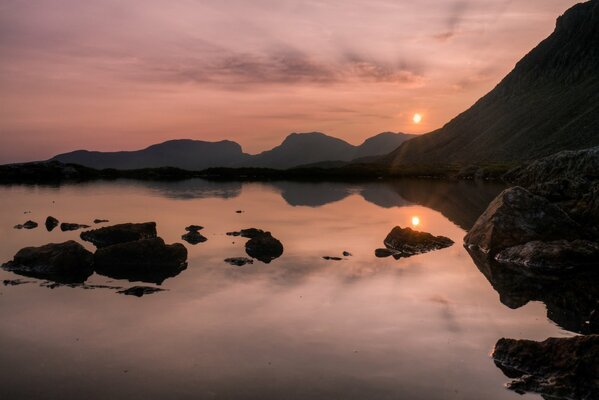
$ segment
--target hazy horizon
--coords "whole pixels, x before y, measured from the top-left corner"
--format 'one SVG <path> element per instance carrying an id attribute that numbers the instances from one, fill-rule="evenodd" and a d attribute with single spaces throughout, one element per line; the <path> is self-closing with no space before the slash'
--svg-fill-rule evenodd
<path id="1" fill-rule="evenodd" d="M 3 89 L 0 99 L 0 163 L 46 159 L 58 153 L 81 149 L 105 151 L 140 149 L 167 140 L 184 138 L 209 141 L 232 140 L 240 144 L 245 152 L 254 154 L 278 145 L 288 133 L 320 131 L 354 144 L 381 132 L 425 133 L 439 128 L 493 88 L 523 56 L 553 31 L 556 18 L 578 1 L 536 0 L 523 3 L 506 0 L 439 1 L 399 2 L 385 0 L 367 1 L 283 1 L 171 2 L 166 7 L 155 1 L 133 1 L 125 4 L 112 0 L 93 0 L 83 3 L 70 0 L 34 4 L 7 0 L 0 7 L 0 84 Z M 424 117 L 418 125 L 412 121 L 416 112 Z"/>

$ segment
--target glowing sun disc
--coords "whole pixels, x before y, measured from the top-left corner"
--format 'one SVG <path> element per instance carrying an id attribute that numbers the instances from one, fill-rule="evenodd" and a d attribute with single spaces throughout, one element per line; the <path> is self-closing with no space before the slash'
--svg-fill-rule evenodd
<path id="1" fill-rule="evenodd" d="M 413 117 L 413 121 L 415 124 L 419 124 L 422 120 L 422 115 L 418 113 L 415 113 Z"/>
<path id="2" fill-rule="evenodd" d="M 413 216 L 412 219 L 412 225 L 414 226 L 418 226 L 420 223 L 420 218 L 417 216 Z"/>

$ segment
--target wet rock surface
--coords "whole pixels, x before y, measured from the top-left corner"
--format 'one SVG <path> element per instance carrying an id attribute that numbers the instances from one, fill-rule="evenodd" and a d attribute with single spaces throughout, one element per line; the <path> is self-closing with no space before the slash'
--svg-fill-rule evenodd
<path id="1" fill-rule="evenodd" d="M 265 232 L 259 231 L 263 233 L 256 234 L 254 231 L 250 240 L 245 245 L 246 252 L 249 256 L 265 263 L 269 263 L 283 254 L 284 248 L 280 241 L 272 236 L 270 232 Z"/>
<path id="2" fill-rule="evenodd" d="M 227 235 L 232 236 L 239 236 L 247 238 L 254 238 L 263 235 L 267 233 L 260 229 L 254 228 L 246 228 L 248 229 L 243 229 L 239 231 L 229 232 L 227 232 Z"/>
<path id="3" fill-rule="evenodd" d="M 61 223 L 60 226 L 61 231 L 72 231 L 82 229 L 89 228 L 89 225 L 73 223 Z"/>
<path id="4" fill-rule="evenodd" d="M 56 228 L 59 224 L 59 220 L 51 216 L 46 217 L 45 226 L 48 232 L 49 232 Z"/>
<path id="5" fill-rule="evenodd" d="M 322 257 L 324 260 L 333 261 L 342 261 L 343 259 L 344 258 L 333 256 L 324 256 Z"/>
<path id="6" fill-rule="evenodd" d="M 190 244 L 195 245 L 201 243 L 206 242 L 208 239 L 197 231 L 189 231 L 189 232 L 181 236 L 181 238 Z"/>
<path id="7" fill-rule="evenodd" d="M 242 266 L 248 264 L 253 264 L 253 260 L 249 258 L 245 257 L 231 257 L 233 258 L 228 258 L 224 260 L 227 263 L 231 265 L 238 266 Z"/>
<path id="8" fill-rule="evenodd" d="M 145 223 L 125 223 L 82 232 L 80 236 L 82 240 L 93 243 L 97 248 L 101 248 L 113 245 L 125 243 L 144 239 L 157 238 L 156 226 L 156 222 L 147 222 Z"/>
<path id="9" fill-rule="evenodd" d="M 383 251 L 379 249 L 375 251 L 375 255 L 378 254 L 377 257 L 381 257 L 394 256 L 396 259 L 424 253 L 449 247 L 455 243 L 452 240 L 443 236 L 435 236 L 429 233 L 416 231 L 408 227 L 404 228 L 397 226 L 388 234 L 384 241 L 384 244 L 388 252 Z"/>
<path id="10" fill-rule="evenodd" d="M 582 227 L 568 216 L 565 212 L 542 197 L 533 194 L 521 187 L 514 187 L 504 191 L 492 201 L 488 207 L 465 237 L 464 242 L 467 246 L 476 248 L 490 255 L 494 255 L 507 248 L 524 244 L 533 241 L 549 242 L 566 238 L 570 240 L 585 239 L 588 235 Z"/>
<path id="11" fill-rule="evenodd" d="M 396 251 L 385 248 L 379 248 L 375 250 L 375 256 L 378 258 L 385 258 L 396 255 L 397 253 Z M 398 259 L 400 258 L 399 256 Z"/>
<path id="12" fill-rule="evenodd" d="M 85 249 L 82 245 L 74 241 L 69 241 L 62 243 L 52 243 L 37 247 L 27 247 L 19 250 L 12 260 L 2 265 L 2 268 L 17 274 L 37 278 L 50 280 L 60 282 L 84 282 L 93 272 L 93 254 Z"/>
<path id="13" fill-rule="evenodd" d="M 496 364 L 504 373 L 507 377 L 515 379 L 508 384 L 508 388 L 519 393 L 531 392 L 540 394 L 551 400 L 564 399 L 597 399 L 599 394 L 599 335 L 591 335 L 568 338 L 550 338 L 542 342 L 538 342 L 527 340 L 501 339 L 497 342 L 492 356 Z"/>
<path id="14" fill-rule="evenodd" d="M 507 263 L 524 267 L 542 270 L 552 270 L 556 269 L 565 270 L 572 268 L 589 267 L 599 266 L 599 244 L 594 242 L 582 240 L 569 241 L 565 240 L 546 242 L 537 241 L 529 242 L 523 245 L 515 246 L 505 249 L 498 253 L 495 258 L 498 262 Z"/>
<path id="15" fill-rule="evenodd" d="M 151 294 L 163 291 L 165 291 L 165 289 L 157 288 L 153 287 L 139 286 L 135 286 L 130 288 L 123 290 L 118 291 L 117 293 L 125 295 L 140 297 Z"/>
<path id="16" fill-rule="evenodd" d="M 185 230 L 188 232 L 196 232 L 200 230 L 204 229 L 204 227 L 199 225 L 190 225 L 185 228 Z"/>
<path id="17" fill-rule="evenodd" d="M 34 221 L 30 220 L 29 220 L 22 224 L 18 224 L 13 227 L 16 229 L 33 229 L 37 227 L 38 227 L 38 223 Z"/>
<path id="18" fill-rule="evenodd" d="M 187 267 L 187 249 L 180 243 L 168 245 L 160 238 L 150 238 L 116 244 L 99 248 L 94 255 L 95 268 L 97 273 L 116 279 L 126 279 L 130 281 L 139 281 L 160 284 L 166 279 L 177 275 Z"/>

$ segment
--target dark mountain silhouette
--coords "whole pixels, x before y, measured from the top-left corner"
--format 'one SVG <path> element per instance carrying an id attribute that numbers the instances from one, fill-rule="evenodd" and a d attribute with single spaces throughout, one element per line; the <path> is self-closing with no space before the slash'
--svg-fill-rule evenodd
<path id="1" fill-rule="evenodd" d="M 555 31 L 519 62 L 512 71 L 494 89 L 466 111 L 438 130 L 416 138 L 404 144 L 382 160 L 394 166 L 458 163 L 483 163 L 508 162 L 532 159 L 569 149 L 580 149 L 599 145 L 599 0 L 594 0 L 574 6 L 558 19 Z"/>
<path id="2" fill-rule="evenodd" d="M 122 169 L 153 168 L 169 166 L 190 170 L 200 170 L 215 166 L 230 166 L 242 162 L 251 156 L 243 153 L 240 145 L 231 141 L 210 142 L 184 139 L 186 140 L 173 140 L 150 146 L 145 149 L 136 151 L 103 152 L 80 150 L 55 156 L 53 159 L 65 163 L 71 163 L 99 169 L 109 168 Z"/>
<path id="3" fill-rule="evenodd" d="M 387 153 L 404 141 L 410 139 L 413 135 L 386 132 L 367 139 L 361 146 L 354 146 L 340 139 L 314 132 L 315 133 L 291 133 L 279 146 L 256 155 L 250 155 L 243 152 L 240 145 L 231 141 L 210 142 L 186 139 L 169 141 L 151 146 L 141 150 L 133 151 L 103 152 L 82 150 L 56 155 L 52 160 L 99 169 L 110 168 L 124 170 L 147 168 L 174 167 L 189 170 L 201 170 L 213 167 L 264 167 L 282 169 L 308 164 L 327 162 L 348 162 L 358 157 L 379 156 Z"/>

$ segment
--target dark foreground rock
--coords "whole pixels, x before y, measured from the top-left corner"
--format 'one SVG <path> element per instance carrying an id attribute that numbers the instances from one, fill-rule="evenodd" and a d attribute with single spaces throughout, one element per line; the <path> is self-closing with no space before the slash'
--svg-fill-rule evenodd
<path id="1" fill-rule="evenodd" d="M 73 223 L 61 223 L 60 226 L 61 231 L 72 231 L 87 228 L 89 228 L 89 225 Z"/>
<path id="2" fill-rule="evenodd" d="M 82 240 L 93 243 L 97 248 L 101 248 L 113 245 L 145 239 L 155 238 L 157 237 L 156 226 L 156 222 L 148 222 L 144 223 L 125 223 L 82 232 L 80 236 Z"/>
<path id="3" fill-rule="evenodd" d="M 228 258 L 224 260 L 227 263 L 231 265 L 238 266 L 242 266 L 248 264 L 253 264 L 253 260 L 249 258 L 245 257 L 235 257 L 231 258 Z"/>
<path id="4" fill-rule="evenodd" d="M 46 217 L 45 226 L 48 232 L 49 232 L 56 228 L 59 224 L 59 220 L 51 216 Z"/>
<path id="5" fill-rule="evenodd" d="M 26 223 L 15 225 L 14 228 L 17 229 L 33 229 L 37 227 L 38 225 L 38 223 L 34 221 L 30 220 L 29 220 L 25 222 Z"/>
<path id="6" fill-rule="evenodd" d="M 191 244 L 194 245 L 201 243 L 206 242 L 208 239 L 197 231 L 190 231 L 180 237 L 182 238 L 182 239 Z"/>
<path id="7" fill-rule="evenodd" d="M 27 247 L 18 251 L 13 260 L 2 265 L 3 268 L 17 274 L 36 278 L 68 283 L 73 282 L 84 282 L 93 272 L 93 255 L 80 244 L 74 241 L 68 241 L 63 243 L 53 243 L 38 247 Z"/>
<path id="8" fill-rule="evenodd" d="M 119 291 L 117 293 L 125 295 L 135 296 L 137 297 L 141 297 L 145 295 L 151 294 L 163 291 L 166 290 L 160 288 L 141 286 L 135 286 L 133 287 Z"/>
<path id="9" fill-rule="evenodd" d="M 476 266 L 498 293 L 500 301 L 509 308 L 517 309 L 533 301 L 543 302 L 547 311 L 547 318 L 562 328 L 569 331 L 584 334 L 599 334 L 599 288 L 599 271 L 595 268 L 587 268 L 565 271 L 556 269 L 548 271 L 531 268 L 523 268 L 518 265 L 500 263 L 491 258 L 486 254 L 474 249 L 467 249 Z"/>
<path id="10" fill-rule="evenodd" d="M 519 393 L 531 392 L 540 394 L 553 400 L 562 399 L 597 399 L 599 395 L 599 335 L 591 335 L 568 338 L 551 338 L 541 342 L 526 340 L 501 339 L 497 342 L 492 356 L 496 364 L 504 373 L 507 377 L 515 379 L 508 384 L 508 388 Z"/>
<path id="11" fill-rule="evenodd" d="M 187 249 L 180 243 L 166 245 L 160 237 L 127 242 L 99 248 L 94 255 L 95 269 L 97 273 L 116 279 L 126 279 L 130 281 L 140 281 L 160 284 L 166 279 L 177 275 L 187 267 Z"/>
<path id="12" fill-rule="evenodd" d="M 265 232 L 264 234 L 252 237 L 245 245 L 246 253 L 251 257 L 259 260 L 265 263 L 269 263 L 283 254 L 284 249 L 282 243 L 271 235 L 270 232 Z"/>
<path id="13" fill-rule="evenodd" d="M 544 198 L 533 194 L 521 187 L 514 187 L 504 191 L 492 201 L 486 210 L 479 218 L 473 227 L 464 238 L 465 245 L 476 248 L 493 256 L 506 248 L 521 245 L 533 241 L 549 242 L 567 238 L 568 240 L 585 239 L 588 235 L 585 230 L 562 210 Z"/>
<path id="14" fill-rule="evenodd" d="M 511 264 L 533 269 L 544 270 L 565 270 L 573 268 L 590 267 L 599 266 L 599 243 L 582 240 L 569 241 L 565 240 L 557 240 L 559 241 L 545 242 L 537 241 L 529 242 L 523 245 L 515 246 L 505 249 L 498 253 L 495 258 L 498 262 Z"/>
<path id="15" fill-rule="evenodd" d="M 443 236 L 435 236 L 429 233 L 416 231 L 408 227 L 404 228 L 397 226 L 388 234 L 384 241 L 384 245 L 395 258 L 409 257 L 415 255 L 449 247 L 455 243 L 452 240 Z M 379 257 L 385 255 L 379 250 L 374 253 L 379 255 Z"/>

